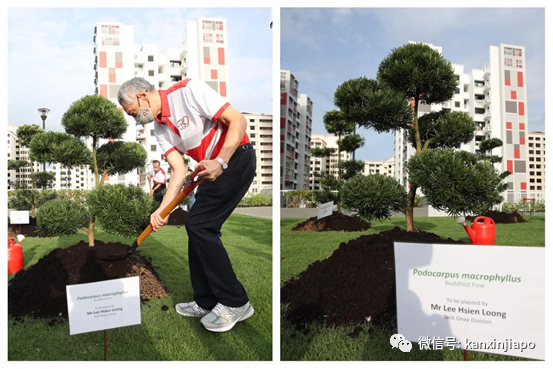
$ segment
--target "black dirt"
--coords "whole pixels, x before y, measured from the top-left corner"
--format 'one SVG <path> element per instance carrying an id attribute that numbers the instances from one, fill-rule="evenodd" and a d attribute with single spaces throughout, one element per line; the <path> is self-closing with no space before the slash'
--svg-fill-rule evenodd
<path id="1" fill-rule="evenodd" d="M 294 231 L 314 232 L 323 231 L 345 231 L 347 232 L 364 231 L 369 229 L 371 225 L 357 217 L 350 216 L 337 212 L 333 212 L 331 216 L 319 219 L 316 217 L 312 217 L 293 228 Z"/>
<path id="2" fill-rule="evenodd" d="M 104 243 L 100 241 L 95 241 L 95 247 L 89 247 L 87 242 L 82 241 L 77 244 L 67 248 L 56 249 L 42 258 L 35 264 L 15 274 L 8 286 L 8 314 L 17 319 L 27 316 L 50 319 L 59 317 L 67 318 L 66 285 L 81 284 L 134 276 L 140 276 L 140 286 L 141 298 L 143 302 L 156 298 L 162 298 L 167 296 L 168 292 L 164 285 L 158 278 L 151 263 L 136 253 L 131 254 L 127 259 L 111 261 L 102 260 L 102 257 L 129 251 L 129 246 L 118 243 Z"/>
<path id="3" fill-rule="evenodd" d="M 516 211 L 511 213 L 494 211 L 489 211 L 482 215 L 493 219 L 495 223 L 499 224 L 503 224 L 518 223 L 527 222 L 520 213 L 516 212 Z M 474 217 L 466 217 L 467 220 L 472 221 L 476 218 Z"/>
<path id="4" fill-rule="evenodd" d="M 371 317 L 370 324 L 384 326 L 394 326 L 397 314 L 396 307 L 394 241 L 406 242 L 462 244 L 463 242 L 450 239 L 443 239 L 432 233 L 422 231 L 408 232 L 397 227 L 391 230 L 372 235 L 365 235 L 340 245 L 329 258 L 313 263 L 297 277 L 287 282 L 281 289 L 281 299 L 284 304 L 289 304 L 283 316 L 299 329 L 306 328 L 307 324 L 314 321 L 325 322 L 330 325 L 346 325 L 367 322 L 367 317 Z M 360 332 L 352 332 L 352 336 L 356 336 Z"/>
<path id="5" fill-rule="evenodd" d="M 166 305 L 163 305 L 161 308 L 162 311 L 168 311 L 169 309 L 170 308 Z"/>
<path id="6" fill-rule="evenodd" d="M 188 218 L 188 212 L 179 207 L 170 214 L 169 221 L 167 225 L 181 226 L 185 224 Z"/>
<path id="7" fill-rule="evenodd" d="M 36 218 L 29 217 L 29 224 L 8 224 L 8 233 L 10 236 L 14 234 L 16 235 L 21 234 L 27 237 L 49 237 L 48 233 L 43 231 L 39 233 L 37 226 L 37 222 Z"/>

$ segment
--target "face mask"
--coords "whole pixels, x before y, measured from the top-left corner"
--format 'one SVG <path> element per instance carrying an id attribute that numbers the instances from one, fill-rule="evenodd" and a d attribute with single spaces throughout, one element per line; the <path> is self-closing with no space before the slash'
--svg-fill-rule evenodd
<path id="1" fill-rule="evenodd" d="M 138 124 L 147 124 L 153 122 L 155 119 L 152 113 L 149 101 L 148 100 L 149 108 L 141 108 L 140 105 L 140 99 L 137 98 L 139 107 L 139 111 L 135 119 Z"/>

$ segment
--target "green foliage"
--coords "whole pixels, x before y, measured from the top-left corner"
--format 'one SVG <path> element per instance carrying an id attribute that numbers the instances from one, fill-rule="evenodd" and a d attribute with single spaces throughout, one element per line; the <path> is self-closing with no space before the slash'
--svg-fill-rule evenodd
<path id="1" fill-rule="evenodd" d="M 327 191 L 336 191 L 340 189 L 343 183 L 343 181 L 339 180 L 334 176 L 330 174 L 320 174 L 318 175 L 319 179 L 319 184 L 322 190 Z"/>
<path id="2" fill-rule="evenodd" d="M 315 201 L 319 204 L 327 203 L 328 202 L 333 201 L 336 205 L 339 201 L 339 193 L 337 192 L 332 192 L 328 190 L 321 190 L 319 191 L 313 191 Z"/>
<path id="3" fill-rule="evenodd" d="M 480 214 L 492 208 L 502 202 L 502 193 L 506 188 L 506 184 L 501 181 L 510 173 L 499 173 L 490 162 L 481 156 L 463 151 L 455 151 L 451 149 L 438 149 L 424 152 L 411 158 L 408 163 L 409 176 L 411 183 L 418 185 L 424 194 L 427 202 L 436 209 L 446 211 L 449 215 L 470 214 Z"/>
<path id="4" fill-rule="evenodd" d="M 8 170 L 12 170 L 19 171 L 21 168 L 26 167 L 29 165 L 29 162 L 22 160 L 16 160 L 10 159 L 12 160 L 8 160 Z"/>
<path id="5" fill-rule="evenodd" d="M 407 194 L 404 188 L 393 178 L 379 174 L 367 175 L 369 176 L 361 175 L 355 176 L 346 182 L 340 191 L 341 203 L 344 208 L 348 210 L 357 212 L 358 216 L 365 221 L 370 222 L 374 219 L 382 221 L 391 217 L 394 212 L 403 212 L 405 208 L 407 200 Z"/>
<path id="6" fill-rule="evenodd" d="M 35 172 L 31 174 L 31 180 L 33 183 L 35 188 L 42 189 L 51 188 L 55 179 L 55 173 L 53 172 L 42 171 L 40 172 Z"/>
<path id="7" fill-rule="evenodd" d="M 308 208 L 312 208 L 317 206 L 317 202 L 314 196 L 314 191 L 310 190 L 294 190 L 292 191 L 288 191 L 284 193 L 285 199 L 284 203 L 286 208 L 298 208 L 304 205 Z"/>
<path id="8" fill-rule="evenodd" d="M 325 113 L 323 117 L 323 121 L 326 129 L 329 133 L 339 136 L 345 135 L 354 131 L 355 127 L 353 123 L 346 120 L 344 116 L 340 111 L 336 110 L 332 110 Z"/>
<path id="9" fill-rule="evenodd" d="M 16 142 L 23 146 L 28 147 L 30 146 L 31 139 L 38 133 L 44 132 L 44 130 L 38 125 L 21 125 L 23 126 L 19 126 L 16 132 L 17 138 Z"/>
<path id="10" fill-rule="evenodd" d="M 105 98 L 99 95 L 88 95 L 72 103 L 69 109 L 64 114 L 61 122 L 67 133 L 76 137 L 90 137 L 96 140 L 100 138 L 109 139 L 107 138 L 117 139 L 121 138 L 126 130 L 128 125 L 122 112 L 118 110 L 117 105 Z"/>
<path id="11" fill-rule="evenodd" d="M 137 168 L 144 167 L 146 163 L 147 155 L 146 150 L 139 144 L 135 142 L 113 141 L 115 142 L 108 142 L 97 149 L 97 163 L 100 173 L 112 175 L 117 174 L 124 174 L 132 171 Z"/>
<path id="12" fill-rule="evenodd" d="M 339 107 L 343 119 L 348 122 L 367 128 L 371 128 L 378 132 L 387 132 L 403 128 L 407 128 L 412 119 L 412 111 L 410 105 L 403 94 L 394 90 L 386 85 L 380 84 L 375 80 L 360 77 L 360 78 L 351 79 L 341 84 L 336 90 L 334 96 L 334 104 Z"/>
<path id="13" fill-rule="evenodd" d="M 157 204 L 151 199 L 149 195 L 137 186 L 120 184 L 112 185 L 106 184 L 90 192 L 87 197 L 87 202 L 90 213 L 98 220 L 106 232 L 128 238 L 137 237 L 149 223 L 149 216 L 157 208 Z"/>
<path id="14" fill-rule="evenodd" d="M 257 194 L 250 193 L 242 199 L 238 205 L 238 207 L 267 207 L 272 206 L 272 195 L 268 194 L 256 193 Z"/>
<path id="15" fill-rule="evenodd" d="M 91 155 L 90 151 L 82 141 L 65 133 L 55 132 L 43 132 L 35 135 L 30 142 L 30 157 L 32 161 L 45 162 L 60 163 L 65 166 L 69 167 L 87 164 L 91 163 Z"/>
<path id="16" fill-rule="evenodd" d="M 524 203 L 521 199 L 518 203 L 512 203 L 504 202 L 502 205 L 502 211 L 510 213 L 515 211 L 519 212 L 523 212 L 524 208 Z M 533 212 L 534 205 L 537 212 L 545 212 L 545 200 L 536 200 L 535 204 L 530 201 L 526 201 L 526 212 Z"/>
<path id="17" fill-rule="evenodd" d="M 444 59 L 440 53 L 423 44 L 406 44 L 395 49 L 380 63 L 377 74 L 378 81 L 401 93 L 408 99 L 413 99 L 426 104 L 440 103 L 451 99 L 458 85 L 458 81 L 451 63 Z"/>
<path id="18" fill-rule="evenodd" d="M 337 140 L 337 144 L 341 151 L 351 152 L 355 152 L 358 148 L 363 147 L 365 141 L 363 137 L 361 135 L 357 134 L 350 134 L 345 136 L 341 139 Z"/>
<path id="19" fill-rule="evenodd" d="M 493 138 L 485 140 L 484 140 L 480 142 L 479 149 L 482 152 L 487 152 L 493 150 L 494 148 L 501 147 L 503 143 L 501 139 L 497 138 Z"/>
<path id="20" fill-rule="evenodd" d="M 339 168 L 342 172 L 342 177 L 345 181 L 363 172 L 364 168 L 364 162 L 360 160 L 348 160 L 340 163 Z"/>
<path id="21" fill-rule="evenodd" d="M 451 112 L 441 111 L 439 112 L 431 112 L 420 117 L 418 121 L 421 143 L 423 145 L 427 144 L 429 149 L 442 148 L 459 148 L 461 144 L 471 141 L 474 137 L 474 122 L 468 114 L 463 112 Z M 412 126 L 409 130 L 409 134 L 408 138 L 410 143 L 415 147 L 415 131 Z"/>
<path id="22" fill-rule="evenodd" d="M 68 199 L 54 199 L 43 204 L 37 213 L 37 224 L 40 231 L 45 231 L 52 236 L 68 236 L 76 234 L 80 228 L 84 227 L 88 224 L 89 218 L 89 213 L 83 205 Z"/>
<path id="23" fill-rule="evenodd" d="M 90 190 L 57 190 L 56 194 L 58 198 L 67 199 L 78 202 L 79 203 L 83 205 L 86 205 L 86 197 Z"/>
<path id="24" fill-rule="evenodd" d="M 36 208 L 40 207 L 43 204 L 57 197 L 56 191 L 52 190 L 45 190 L 39 191 L 35 189 L 22 189 L 16 189 L 8 192 L 8 208 L 16 210 L 32 210 L 33 207 Z"/>
<path id="25" fill-rule="evenodd" d="M 316 157 L 328 157 L 332 155 L 335 151 L 335 149 L 333 148 L 326 148 L 318 147 L 314 147 L 310 149 L 311 156 Z"/>

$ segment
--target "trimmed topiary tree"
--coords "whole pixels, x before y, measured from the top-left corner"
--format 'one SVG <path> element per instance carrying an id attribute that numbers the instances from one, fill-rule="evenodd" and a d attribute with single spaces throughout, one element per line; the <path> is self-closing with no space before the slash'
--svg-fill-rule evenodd
<path id="1" fill-rule="evenodd" d="M 68 199 L 54 199 L 43 204 L 37 214 L 37 224 L 40 231 L 44 231 L 53 236 L 68 236 L 76 234 L 81 229 L 86 229 L 90 215 L 85 206 L 77 202 L 72 201 Z"/>
<path id="2" fill-rule="evenodd" d="M 340 192 L 340 195 L 343 207 L 351 211 L 355 211 L 360 218 L 370 223 L 374 219 L 382 221 L 391 217 L 396 212 L 404 212 L 406 206 L 407 194 L 404 188 L 394 178 L 378 174 L 371 175 L 358 175 L 345 182 Z"/>
<path id="3" fill-rule="evenodd" d="M 461 215 L 481 214 L 502 202 L 502 193 L 507 186 L 503 181 L 510 172 L 499 173 L 486 157 L 463 151 L 455 151 L 450 149 L 430 150 L 414 156 L 408 162 L 409 177 L 419 185 L 425 195 L 425 199 L 432 207 L 446 212 L 451 215 Z"/>

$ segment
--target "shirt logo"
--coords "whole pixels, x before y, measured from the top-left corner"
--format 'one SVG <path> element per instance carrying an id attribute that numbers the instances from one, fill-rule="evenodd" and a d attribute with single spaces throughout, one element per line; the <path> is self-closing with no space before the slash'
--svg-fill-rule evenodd
<path id="1" fill-rule="evenodd" d="M 177 127 L 180 129 L 184 129 L 188 127 L 189 125 L 189 120 L 188 116 L 185 116 L 176 121 Z"/>

